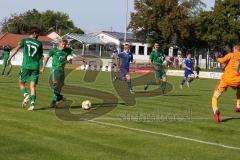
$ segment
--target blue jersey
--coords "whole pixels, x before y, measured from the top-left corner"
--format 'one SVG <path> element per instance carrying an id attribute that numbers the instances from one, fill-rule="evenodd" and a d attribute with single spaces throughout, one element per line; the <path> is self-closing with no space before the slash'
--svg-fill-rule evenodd
<path id="1" fill-rule="evenodd" d="M 130 62 L 133 62 L 133 57 L 132 53 L 128 52 L 128 53 L 124 51 L 124 52 L 119 53 L 118 56 L 120 59 L 120 68 L 129 68 L 130 64 Z"/>
<path id="2" fill-rule="evenodd" d="M 185 65 L 189 68 L 191 68 L 191 70 L 189 70 L 186 68 L 185 67 L 184 75 L 185 77 L 189 77 L 187 76 L 194 74 L 193 69 L 193 61 L 192 63 L 191 59 L 186 59 L 184 62 Z"/>
<path id="3" fill-rule="evenodd" d="M 193 63 L 191 59 L 186 59 L 184 62 L 184 63 L 189 69 L 190 67 L 192 71 L 193 69 Z M 189 70 L 187 69 L 185 68 L 185 70 Z"/>

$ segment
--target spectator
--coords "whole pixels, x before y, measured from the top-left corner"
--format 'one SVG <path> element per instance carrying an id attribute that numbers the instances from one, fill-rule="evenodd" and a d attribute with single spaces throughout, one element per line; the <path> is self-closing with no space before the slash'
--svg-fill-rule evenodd
<path id="1" fill-rule="evenodd" d="M 201 68 L 197 65 L 195 69 L 195 70 L 197 74 L 196 79 L 199 79 L 199 75 Z"/>

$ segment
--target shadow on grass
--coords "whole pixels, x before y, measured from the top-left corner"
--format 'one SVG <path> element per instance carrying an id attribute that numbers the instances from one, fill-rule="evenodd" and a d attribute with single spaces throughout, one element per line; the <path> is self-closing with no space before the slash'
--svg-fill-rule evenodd
<path id="1" fill-rule="evenodd" d="M 120 105 L 129 106 L 125 103 L 93 103 L 91 108 L 94 109 L 101 107 L 112 107 L 112 105 Z M 83 107 L 81 106 L 71 106 L 69 107 L 69 106 L 65 104 L 67 103 L 63 104 L 60 104 L 58 108 L 55 109 L 79 109 Z M 40 108 L 34 109 L 34 111 L 38 111 L 49 110 L 53 110 L 56 108 L 45 107 Z M 71 103 L 70 100 L 69 103 Z"/>
<path id="2" fill-rule="evenodd" d="M 186 95 L 180 94 L 182 95 L 168 95 L 166 96 L 173 97 L 189 97 L 200 96 L 202 95 L 196 95 L 198 94 L 192 95 Z"/>
<path id="3" fill-rule="evenodd" d="M 227 122 L 233 120 L 240 120 L 240 117 L 234 117 L 230 118 L 227 118 L 222 120 L 222 122 Z"/>

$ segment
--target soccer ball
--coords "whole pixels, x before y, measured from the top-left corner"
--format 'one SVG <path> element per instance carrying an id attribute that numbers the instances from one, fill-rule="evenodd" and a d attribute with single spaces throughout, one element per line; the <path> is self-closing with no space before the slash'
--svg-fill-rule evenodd
<path id="1" fill-rule="evenodd" d="M 82 102 L 82 108 L 86 110 L 90 109 L 92 105 L 91 102 L 92 101 L 86 100 Z"/>

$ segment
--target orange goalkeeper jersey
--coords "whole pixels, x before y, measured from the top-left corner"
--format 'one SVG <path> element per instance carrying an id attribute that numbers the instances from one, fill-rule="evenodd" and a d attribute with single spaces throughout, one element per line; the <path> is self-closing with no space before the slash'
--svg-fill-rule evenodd
<path id="1" fill-rule="evenodd" d="M 227 86 L 235 87 L 240 86 L 240 52 L 231 52 L 233 53 L 228 53 L 225 57 L 221 58 L 218 58 L 217 60 L 219 63 L 226 64 L 225 70 L 221 79 L 221 81 L 223 81 L 229 85 Z"/>

